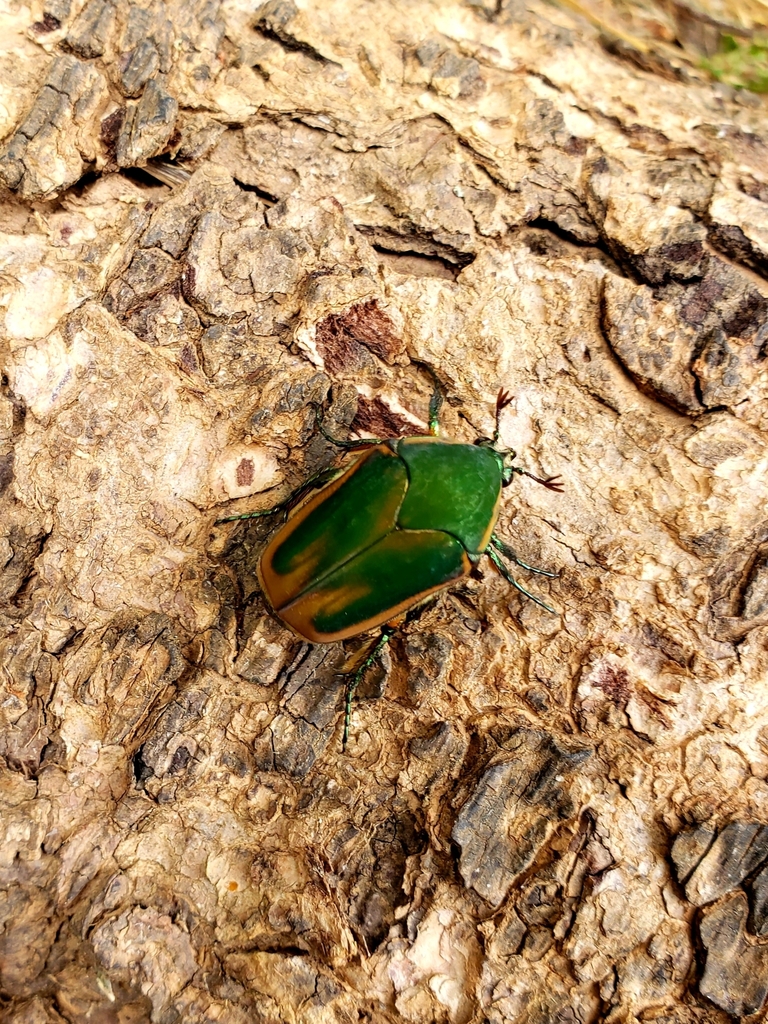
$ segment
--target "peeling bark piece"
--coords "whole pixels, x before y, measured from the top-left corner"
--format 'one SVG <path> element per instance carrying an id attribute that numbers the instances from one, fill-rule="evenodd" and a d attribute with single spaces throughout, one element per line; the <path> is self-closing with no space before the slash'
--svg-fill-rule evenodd
<path id="1" fill-rule="evenodd" d="M 131 97 L 139 95 L 144 85 L 159 71 L 165 75 L 171 70 L 174 33 L 170 20 L 165 16 L 166 10 L 164 5 L 149 9 L 130 4 L 125 11 L 125 24 L 118 47 L 121 55 L 119 61 L 120 81 L 124 94 Z"/>
<path id="2" fill-rule="evenodd" d="M 32 983 L 44 968 L 61 921 L 54 912 L 53 900 L 49 894 L 35 887 L 16 883 L 0 895 L 0 984 L 5 992 L 13 996 L 27 996 Z"/>
<path id="3" fill-rule="evenodd" d="M 762 371 L 763 357 L 759 349 L 749 340 L 745 341 L 738 338 L 729 338 L 721 328 L 716 327 L 706 337 L 692 366 L 692 370 L 698 381 L 702 401 L 709 409 L 721 406 L 732 407 L 739 404 L 747 395 L 748 391 Z"/>
<path id="4" fill-rule="evenodd" d="M 164 152 L 174 130 L 179 108 L 178 102 L 164 87 L 158 79 L 153 79 L 147 82 L 141 98 L 137 104 L 129 104 L 116 147 L 116 159 L 119 167 L 131 167 L 143 165 L 147 160 Z"/>
<path id="5" fill-rule="evenodd" d="M 35 560 L 41 553 L 45 537 L 43 527 L 32 522 L 20 523 L 9 521 L 7 517 L 0 530 L 0 543 L 6 550 L 2 559 L 3 563 L 0 567 L 0 602 L 7 603 L 13 598 L 31 572 Z"/>
<path id="6" fill-rule="evenodd" d="M 588 162 L 585 196 L 588 208 L 606 244 L 620 264 L 628 267 L 648 283 L 657 286 L 670 281 L 687 281 L 701 277 L 703 264 L 707 258 L 703 244 L 706 238 L 706 228 L 695 220 L 690 211 L 671 202 L 668 195 L 651 198 L 653 192 L 658 192 L 658 186 L 646 180 L 657 168 L 647 169 L 630 162 L 628 167 L 621 166 L 603 156 L 595 156 Z"/>
<path id="7" fill-rule="evenodd" d="M 686 897 L 696 906 L 702 906 L 732 891 L 768 857 L 768 826 L 742 822 L 732 822 L 719 833 L 715 841 L 693 872 L 686 885 Z"/>
<path id="8" fill-rule="evenodd" d="M 768 615 L 768 550 L 759 551 L 750 570 L 744 590 L 741 613 L 742 618 L 749 620 Z"/>
<path id="9" fill-rule="evenodd" d="M 573 773 L 592 753 L 587 747 L 571 751 L 563 750 L 545 733 L 520 730 L 504 744 L 505 752 L 513 754 L 513 760 L 504 759 L 488 768 L 481 777 L 468 801 L 462 807 L 452 831 L 452 838 L 461 848 L 459 868 L 465 883 L 495 907 L 502 903 L 514 881 L 530 864 L 558 822 L 569 816 L 573 811 L 564 777 Z"/>
<path id="10" fill-rule="evenodd" d="M 44 12 L 43 17 L 53 19 L 61 25 L 69 18 L 71 11 L 71 0 L 46 0 L 43 10 Z"/>
<path id="11" fill-rule="evenodd" d="M 174 258 L 180 257 L 187 247 L 197 223 L 213 196 L 209 197 L 209 190 L 217 195 L 220 202 L 237 194 L 231 180 L 221 182 L 217 188 L 215 183 L 209 183 L 202 173 L 199 178 L 193 178 L 185 189 L 173 196 L 154 212 L 140 243 L 144 248 L 159 247 Z"/>
<path id="12" fill-rule="evenodd" d="M 194 346 L 202 332 L 199 320 L 194 312 L 178 295 L 166 293 L 142 303 L 133 315 L 127 317 L 125 325 L 144 341 L 151 345 L 177 348 L 183 360 L 182 364 L 191 372 L 197 368 L 197 358 Z"/>
<path id="13" fill-rule="evenodd" d="M 313 45 L 302 37 L 304 33 L 300 25 L 300 12 L 292 0 L 268 0 L 256 10 L 257 19 L 254 28 L 265 36 L 278 42 L 287 50 L 303 53 L 323 64 L 332 64 L 336 63 L 316 49 Z"/>
<path id="14" fill-rule="evenodd" d="M 92 59 L 103 55 L 108 45 L 114 29 L 116 14 L 113 4 L 108 0 L 89 0 L 75 20 L 67 35 L 67 43 L 73 52 L 84 59 Z"/>
<path id="15" fill-rule="evenodd" d="M 130 967 L 140 979 L 141 990 L 151 999 L 154 1019 L 159 1019 L 174 997 L 187 985 L 198 968 L 191 938 L 183 926 L 152 907 L 133 907 L 103 922 L 93 932 L 93 947 L 103 966 L 109 970 L 124 970 Z"/>
<path id="16" fill-rule="evenodd" d="M 76 182 L 83 173 L 86 161 L 95 159 L 98 149 L 99 127 L 97 115 L 107 99 L 106 80 L 97 68 L 70 55 L 65 55 L 55 59 L 50 66 L 44 83 L 27 116 L 0 153 L 0 180 L 23 197 L 31 199 L 49 198 Z"/>
<path id="17" fill-rule="evenodd" d="M 752 197 L 734 189 L 729 189 L 718 182 L 715 189 L 709 212 L 711 226 L 709 236 L 714 245 L 733 259 L 752 267 L 764 276 L 768 271 L 768 203 Z"/>
<path id="18" fill-rule="evenodd" d="M 714 413 L 698 424 L 696 429 L 684 444 L 684 449 L 688 457 L 699 466 L 715 471 L 730 460 L 737 460 L 751 464 L 756 463 L 768 455 L 768 448 L 764 435 L 745 424 L 738 423 L 729 413 Z"/>
<path id="19" fill-rule="evenodd" d="M 126 54 L 125 65 L 121 75 L 121 83 L 124 94 L 129 97 L 138 96 L 146 82 L 154 76 L 160 67 L 160 59 L 157 49 L 151 40 L 145 38 L 133 50 Z"/>
<path id="20" fill-rule="evenodd" d="M 256 997 L 256 1015 L 248 1014 L 247 1021 L 262 1018 L 266 1021 L 282 1019 L 285 1015 L 286 997 L 295 1013 L 290 1013 L 291 1019 L 321 1020 L 331 1013 L 332 1019 L 343 1017 L 344 1011 L 334 1007 L 335 1001 L 346 994 L 343 988 L 310 957 L 270 951 L 228 954 L 224 960 L 227 974 L 237 979 Z M 231 1011 L 228 1005 L 224 1012 L 227 1018 Z M 242 1024 L 247 1024 L 244 1016 Z M 238 1016 L 236 1024 L 241 1023 Z"/>
<path id="21" fill-rule="evenodd" d="M 707 214 L 715 183 L 704 161 L 698 155 L 687 158 L 682 157 L 664 158 L 658 161 L 651 161 L 646 167 L 647 192 L 653 199 L 674 203 L 676 207 L 688 209 L 700 216 Z"/>
<path id="22" fill-rule="evenodd" d="M 319 730 L 311 723 L 303 719 L 295 719 L 285 714 L 279 714 L 273 721 L 271 727 L 271 739 L 270 760 L 265 759 L 265 752 L 260 745 L 257 757 L 261 756 L 260 766 L 275 769 L 296 778 L 303 778 L 312 769 L 332 738 L 330 730 Z"/>
<path id="23" fill-rule="evenodd" d="M 377 948 L 387 936 L 395 921 L 397 908 L 408 904 L 404 883 L 408 858 L 422 852 L 425 846 L 425 838 L 420 819 L 402 801 L 396 800 L 387 818 L 362 832 L 352 849 L 347 848 L 340 874 L 339 887 L 346 896 L 350 923 L 371 952 Z M 361 847 L 360 840 L 361 836 L 369 836 L 368 840 Z"/>
<path id="24" fill-rule="evenodd" d="M 650 291 L 613 276 L 605 279 L 602 307 L 604 329 L 611 347 L 642 390 L 682 412 L 699 413 L 706 408 L 733 407 L 749 397 L 760 398 L 765 395 L 765 358 L 768 339 L 768 298 L 757 291 L 740 271 L 710 257 L 703 280 L 687 287 L 677 282 L 658 291 L 654 299 Z"/>
<path id="25" fill-rule="evenodd" d="M 176 695 L 175 699 L 164 708 L 142 746 L 140 752 L 140 759 L 145 775 L 152 774 L 159 778 L 178 775 L 186 768 L 196 750 L 196 742 L 192 734 L 201 717 L 210 694 L 207 689 L 190 689 Z"/>
<path id="26" fill-rule="evenodd" d="M 300 649 L 295 662 L 286 672 L 287 680 L 281 709 L 259 741 L 257 752 L 261 767 L 283 771 L 296 778 L 302 778 L 309 772 L 333 738 L 332 725 L 343 700 L 343 685 L 338 678 L 338 664 L 328 657 L 328 653 L 323 646 L 316 646 L 308 651 L 305 646 Z"/>
<path id="27" fill-rule="evenodd" d="M 768 935 L 768 866 L 764 866 L 758 873 L 753 880 L 749 888 L 750 926 L 755 934 L 762 938 Z"/>
<path id="28" fill-rule="evenodd" d="M 488 950 L 491 956 L 496 958 L 505 959 L 519 952 L 527 931 L 526 926 L 520 918 L 513 907 L 509 907 L 505 912 L 498 927 L 494 932 L 489 943 Z"/>
<path id="29" fill-rule="evenodd" d="M 701 277 L 707 257 L 703 242 L 703 229 L 698 225 L 690 227 L 688 232 L 680 231 L 676 240 L 667 244 L 652 248 L 634 257 L 632 265 L 645 281 L 654 286 L 663 284 L 671 279 L 686 282 L 695 280 Z"/>
<path id="30" fill-rule="evenodd" d="M 33 704 L 12 726 L 6 726 L 0 733 L 0 755 L 11 768 L 33 774 L 39 769 L 42 753 L 50 738 L 50 734 L 42 707 Z"/>
<path id="31" fill-rule="evenodd" d="M 108 701 L 109 711 L 93 724 L 103 744 L 122 744 L 134 750 L 141 740 L 140 732 L 147 727 L 150 713 L 161 709 L 173 693 L 174 684 L 185 668 L 170 621 L 160 614 L 152 613 L 135 623 L 127 626 L 116 624 L 94 637 L 77 652 L 77 660 L 88 665 L 86 676 L 81 682 L 73 669 L 57 687 L 53 702 L 61 715 L 74 704 L 82 711 L 101 700 Z"/>
<path id="32" fill-rule="evenodd" d="M 104 306 L 116 315 L 122 317 L 160 292 L 168 290 L 181 276 L 182 268 L 178 262 L 158 248 L 139 249 L 129 266 L 109 290 Z"/>
<path id="33" fill-rule="evenodd" d="M 410 749 L 413 756 L 408 769 L 408 782 L 415 793 L 424 794 L 449 773 L 457 772 L 465 756 L 468 744 L 465 736 L 448 723 L 440 722 L 435 725 L 426 736 L 416 738 L 411 742 Z"/>
<path id="34" fill-rule="evenodd" d="M 686 883 L 692 873 L 711 846 L 717 833 L 707 826 L 702 825 L 695 829 L 680 833 L 676 838 L 672 847 L 671 855 L 676 871 L 677 878 L 681 885 Z"/>
<path id="35" fill-rule="evenodd" d="M 461 57 L 445 47 L 437 39 L 429 39 L 420 44 L 416 50 L 416 56 L 420 64 L 430 72 L 430 86 L 436 92 L 454 99 L 476 97 L 484 91 L 485 85 L 478 62 L 472 58 Z"/>
<path id="36" fill-rule="evenodd" d="M 762 1008 L 768 993 L 768 947 L 749 944 L 745 930 L 748 910 L 746 895 L 738 893 L 719 905 L 705 912 L 700 927 L 701 940 L 706 950 L 706 961 L 699 987 L 702 994 L 726 1012 L 738 1017 L 748 1016 L 757 1012 Z"/>
<path id="37" fill-rule="evenodd" d="M 696 393 L 696 380 L 690 369 L 696 338 L 694 329 L 681 323 L 673 306 L 655 300 L 649 287 L 636 285 L 623 278 L 607 276 L 604 283 L 602 302 L 602 315 L 607 339 L 617 357 L 643 392 L 681 412 L 697 415 L 705 410 Z"/>

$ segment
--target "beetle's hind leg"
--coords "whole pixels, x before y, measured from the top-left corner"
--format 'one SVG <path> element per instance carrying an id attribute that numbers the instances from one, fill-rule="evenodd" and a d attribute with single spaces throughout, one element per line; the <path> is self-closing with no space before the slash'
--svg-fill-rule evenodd
<path id="1" fill-rule="evenodd" d="M 340 473 L 339 469 L 331 467 L 318 472 L 289 494 L 287 498 L 270 508 L 237 514 L 217 519 L 215 524 L 270 516 L 290 509 L 311 491 L 321 487 L 335 478 Z"/>
<path id="2" fill-rule="evenodd" d="M 347 684 L 345 700 L 344 722 L 342 742 L 342 753 L 346 750 L 350 730 L 352 706 L 355 692 L 365 673 L 372 664 L 389 641 L 394 631 L 390 629 L 384 629 L 376 642 Z"/>
<path id="3" fill-rule="evenodd" d="M 553 614 L 556 614 L 554 609 L 530 592 L 517 581 L 509 569 L 501 559 L 494 546 L 488 547 L 486 552 L 503 577 L 517 590 L 536 604 Z M 517 563 L 522 565 L 525 563 Z"/>
<path id="4" fill-rule="evenodd" d="M 536 567 L 529 564 L 520 559 L 514 549 L 502 539 L 495 534 L 491 534 L 491 544 L 507 558 L 528 571 L 554 579 L 558 577 L 558 573 L 553 572 Z"/>

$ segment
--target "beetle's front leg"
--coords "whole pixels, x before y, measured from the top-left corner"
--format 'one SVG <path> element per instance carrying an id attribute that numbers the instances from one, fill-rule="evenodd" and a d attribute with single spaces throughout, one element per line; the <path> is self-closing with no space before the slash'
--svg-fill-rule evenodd
<path id="1" fill-rule="evenodd" d="M 510 483 L 514 475 L 517 474 L 528 477 L 546 488 L 559 493 L 563 492 L 564 486 L 560 474 L 543 478 L 539 477 L 528 471 L 516 466 L 509 466 L 505 472 L 504 485 Z"/>

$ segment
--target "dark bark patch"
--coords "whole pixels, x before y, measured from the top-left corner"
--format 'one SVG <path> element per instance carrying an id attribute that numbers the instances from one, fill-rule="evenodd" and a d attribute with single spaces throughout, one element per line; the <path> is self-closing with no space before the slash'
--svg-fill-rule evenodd
<path id="1" fill-rule="evenodd" d="M 0 495 L 2 495 L 12 482 L 14 478 L 14 454 L 11 452 L 0 456 Z"/>
<path id="2" fill-rule="evenodd" d="M 239 487 L 247 487 L 252 483 L 254 472 L 253 459 L 244 458 L 237 464 L 236 475 L 236 480 Z"/>
<path id="3" fill-rule="evenodd" d="M 493 906 L 499 906 L 516 880 L 530 865 L 558 823 L 574 813 L 567 780 L 591 754 L 591 748 L 563 749 L 546 733 L 520 728 L 504 741 L 504 753 L 483 772 L 469 798 L 462 807 L 452 831 L 452 838 L 460 848 L 459 869 L 465 883 Z"/>
<path id="4" fill-rule="evenodd" d="M 332 314 L 319 323 L 316 330 L 316 341 L 328 371 L 333 374 L 360 367 L 361 346 L 391 365 L 404 350 L 404 343 L 395 331 L 395 327 L 390 317 L 380 308 L 375 298 L 354 306 L 341 314 Z"/>
<path id="5" fill-rule="evenodd" d="M 369 842 L 357 858 L 353 858 L 341 876 L 349 889 L 349 915 L 352 926 L 363 939 L 368 950 L 372 952 L 384 941 L 395 921 L 397 908 L 409 902 L 403 887 L 407 858 L 423 851 L 426 845 L 426 837 L 420 822 L 405 804 L 397 802 L 388 818 L 374 827 Z"/>
<path id="6" fill-rule="evenodd" d="M 357 411 L 351 425 L 351 430 L 361 436 L 369 436 L 381 438 L 389 438 L 412 435 L 415 431 L 414 424 L 401 415 L 390 409 L 382 399 L 378 396 L 371 400 L 362 397 L 358 398 Z"/>
<path id="7" fill-rule="evenodd" d="M 713 276 L 707 276 L 700 283 L 689 288 L 685 298 L 679 307 L 682 319 L 693 326 L 702 326 L 713 306 L 717 304 L 722 297 L 725 289 L 724 283 Z"/>
<path id="8" fill-rule="evenodd" d="M 631 696 L 632 690 L 627 671 L 623 667 L 605 663 L 600 668 L 593 681 L 594 685 L 603 691 L 611 702 L 618 707 L 624 707 Z"/>
<path id="9" fill-rule="evenodd" d="M 58 30 L 61 26 L 60 20 L 48 12 L 46 12 L 40 21 L 33 23 L 31 27 L 31 31 L 38 35 L 46 34 Z"/>
<path id="10" fill-rule="evenodd" d="M 182 348 L 179 359 L 179 365 L 186 373 L 195 373 L 199 368 L 198 361 L 194 347 L 190 344 L 185 344 Z"/>
<path id="11" fill-rule="evenodd" d="M 100 138 L 108 157 L 111 161 L 115 161 L 116 157 L 116 144 L 122 128 L 125 117 L 125 109 L 121 107 L 111 113 L 102 120 L 100 126 Z"/>
<path id="12" fill-rule="evenodd" d="M 750 288 L 743 300 L 730 317 L 723 322 L 723 327 L 727 335 L 738 338 L 749 338 L 768 323 L 768 299 Z"/>

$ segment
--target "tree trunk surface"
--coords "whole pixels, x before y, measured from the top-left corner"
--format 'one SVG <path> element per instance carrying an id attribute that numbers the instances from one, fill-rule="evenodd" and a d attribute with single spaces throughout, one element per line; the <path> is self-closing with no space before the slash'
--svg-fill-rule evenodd
<path id="1" fill-rule="evenodd" d="M 533 0 L 281 0 L 256 7 L 233 0 L 54 0 L 18 2 L 1 11 L 0 300 L 2 323 L 0 595 L 0 1017 L 6 1024 L 223 1022 L 227 1024 L 716 1023 L 762 1017 L 768 982 L 768 134 L 763 100 L 719 86 L 673 59 L 614 44 L 576 14 Z M 488 559 L 405 625 L 362 679 L 342 752 L 345 685 L 362 640 L 310 646 L 273 617 L 258 586 L 258 558 L 277 518 L 218 524 L 223 515 L 270 507 L 339 457 L 315 421 L 342 438 L 424 433 L 432 384 L 429 367 L 444 384 L 443 436 L 467 441 L 493 433 L 496 393 L 508 389 L 500 440 L 531 475 L 563 477 L 562 494 L 519 475 L 503 493 L 497 529 L 526 563 L 559 573 L 553 580 L 516 567 L 517 580 L 555 611 L 547 611 L 507 584 Z"/>

